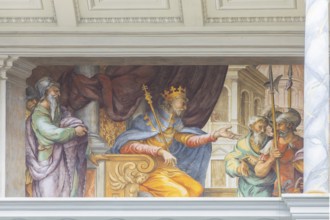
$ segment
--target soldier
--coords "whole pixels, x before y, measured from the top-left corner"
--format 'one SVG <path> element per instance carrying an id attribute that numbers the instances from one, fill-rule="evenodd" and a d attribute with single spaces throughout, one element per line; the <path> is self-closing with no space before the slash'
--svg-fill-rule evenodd
<path id="1" fill-rule="evenodd" d="M 297 193 L 302 192 L 303 161 L 303 138 L 296 134 L 295 133 L 296 129 L 299 125 L 301 121 L 301 117 L 299 113 L 294 109 L 290 107 L 289 111 L 283 113 L 276 118 L 278 134 L 278 144 L 277 148 L 273 149 L 273 141 L 270 141 L 262 152 L 260 159 L 255 168 L 256 175 L 262 178 L 266 176 L 269 172 L 273 172 L 275 166 L 275 162 L 277 158 L 279 158 L 280 164 L 280 175 L 281 181 L 282 193 Z M 278 196 L 279 194 L 276 179 L 273 195 Z"/>

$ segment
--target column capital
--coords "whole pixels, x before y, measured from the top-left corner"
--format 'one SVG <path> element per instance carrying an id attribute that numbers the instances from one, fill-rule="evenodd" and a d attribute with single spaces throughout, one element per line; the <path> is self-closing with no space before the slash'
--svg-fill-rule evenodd
<path id="1" fill-rule="evenodd" d="M 7 59 L 3 59 L 2 62 L 2 67 L 0 63 L 0 65 L 1 78 L 9 81 L 20 86 L 25 87 L 26 85 L 26 79 L 31 75 L 32 71 L 36 66 L 35 64 L 28 61 L 23 58 L 15 57 L 8 56 Z M 0 58 L 0 62 L 1 62 L 1 56 Z"/>
<path id="2" fill-rule="evenodd" d="M 15 60 L 14 59 L 13 65 L 7 71 L 7 77 L 13 78 L 13 80 L 23 80 L 25 81 L 31 74 L 33 69 L 37 67 L 36 66 L 35 64 L 28 61 L 23 58 L 19 58 Z"/>
<path id="3" fill-rule="evenodd" d="M 30 76 L 32 71 L 36 66 L 36 65 L 24 59 L 17 56 L 0 55 L 0 80 L 10 80 L 14 82 L 18 80 L 25 80 Z M 13 79 L 13 80 L 10 79 L 14 78 Z"/>
<path id="4" fill-rule="evenodd" d="M 18 59 L 18 57 L 5 55 L 0 55 L 0 80 L 7 80 L 7 74 L 6 74 L 9 69 L 13 66 L 14 61 Z"/>

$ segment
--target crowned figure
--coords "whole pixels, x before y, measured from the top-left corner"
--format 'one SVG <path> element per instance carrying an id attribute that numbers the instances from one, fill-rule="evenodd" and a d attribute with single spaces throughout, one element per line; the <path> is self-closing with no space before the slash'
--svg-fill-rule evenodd
<path id="1" fill-rule="evenodd" d="M 132 122 L 130 127 L 116 139 L 115 144 L 108 153 L 121 154 L 146 154 L 154 158 L 157 162 L 157 168 L 151 173 L 146 181 L 140 185 L 140 191 L 145 192 L 155 197 L 197 197 L 202 196 L 204 188 L 205 177 L 211 154 L 211 143 L 215 141 L 220 137 L 236 139 L 237 135 L 229 131 L 229 127 L 220 129 L 209 134 L 196 127 L 186 127 L 181 119 L 187 107 L 186 89 L 180 86 L 176 87 L 171 86 L 169 90 L 165 90 L 162 95 L 162 100 L 158 106 L 153 107 L 151 94 L 148 92 L 146 87 L 144 87 L 146 99 L 151 109 L 143 115 L 137 116 Z"/>

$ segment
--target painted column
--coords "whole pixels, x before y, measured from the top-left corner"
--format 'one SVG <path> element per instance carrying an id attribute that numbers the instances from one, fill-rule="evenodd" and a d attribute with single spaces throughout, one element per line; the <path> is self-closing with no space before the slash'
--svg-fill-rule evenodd
<path id="1" fill-rule="evenodd" d="M 16 58 L 8 56 L 0 56 L 0 164 L 0 198 L 2 197 L 6 197 L 6 182 L 7 178 L 6 173 L 7 175 L 6 168 L 6 158 L 7 138 L 9 132 L 7 129 L 7 98 L 10 94 L 7 94 L 7 79 L 8 81 L 7 73 L 8 69 L 12 68 L 13 62 Z"/>
<path id="2" fill-rule="evenodd" d="M 0 176 L 1 180 L 0 183 L 1 197 L 25 197 L 25 118 L 25 100 L 26 78 L 30 76 L 35 65 L 16 57 L 11 57 L 9 56 L 1 60 L 0 73 L 1 71 L 0 88 L 0 101 L 1 105 L 0 110 L 1 119 L 0 124 L 0 153 L 1 161 Z"/>
<path id="3" fill-rule="evenodd" d="M 5 164 L 6 158 L 5 156 L 6 152 L 6 99 L 6 82 L 7 78 L 6 73 L 6 61 L 8 58 L 7 56 L 5 57 L 0 57 L 0 110 L 0 162 L 1 163 L 0 168 L 0 198 L 5 196 L 5 183 L 6 179 L 5 178 L 6 168 Z"/>
<path id="4" fill-rule="evenodd" d="M 98 101 L 91 101 L 90 103 L 83 108 L 78 111 L 77 111 L 75 115 L 79 118 L 84 121 L 84 122 L 88 128 L 89 146 L 92 152 L 99 153 L 103 153 L 109 149 L 109 148 L 105 142 L 99 135 L 99 105 Z M 98 66 L 89 65 L 85 65 L 83 66 L 76 66 L 75 68 L 75 72 L 79 74 L 81 74 L 89 78 L 93 77 L 95 75 L 100 72 L 100 67 Z"/>
<path id="5" fill-rule="evenodd" d="M 238 123 L 238 84 L 237 79 L 232 79 L 231 88 L 231 117 L 230 121 L 233 123 Z M 236 130 L 235 132 L 237 132 Z"/>
<path id="6" fill-rule="evenodd" d="M 304 163 L 304 193 L 311 193 L 316 192 L 324 193 L 328 193 L 328 160 L 329 154 L 328 150 L 329 126 L 329 40 L 328 17 L 329 0 L 306 0 L 306 13 L 305 36 L 305 66 L 304 79 L 305 83 L 304 92 Z"/>

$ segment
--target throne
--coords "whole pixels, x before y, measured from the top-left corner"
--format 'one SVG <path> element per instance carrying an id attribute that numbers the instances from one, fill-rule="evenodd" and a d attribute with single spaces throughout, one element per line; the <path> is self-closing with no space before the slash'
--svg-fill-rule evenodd
<path id="1" fill-rule="evenodd" d="M 103 160 L 105 164 L 104 175 L 104 197 L 137 197 L 138 195 L 140 183 L 141 184 L 146 181 L 149 175 L 156 167 L 156 161 L 148 155 L 138 154 L 93 154 L 89 157 L 93 163 L 97 164 Z"/>

